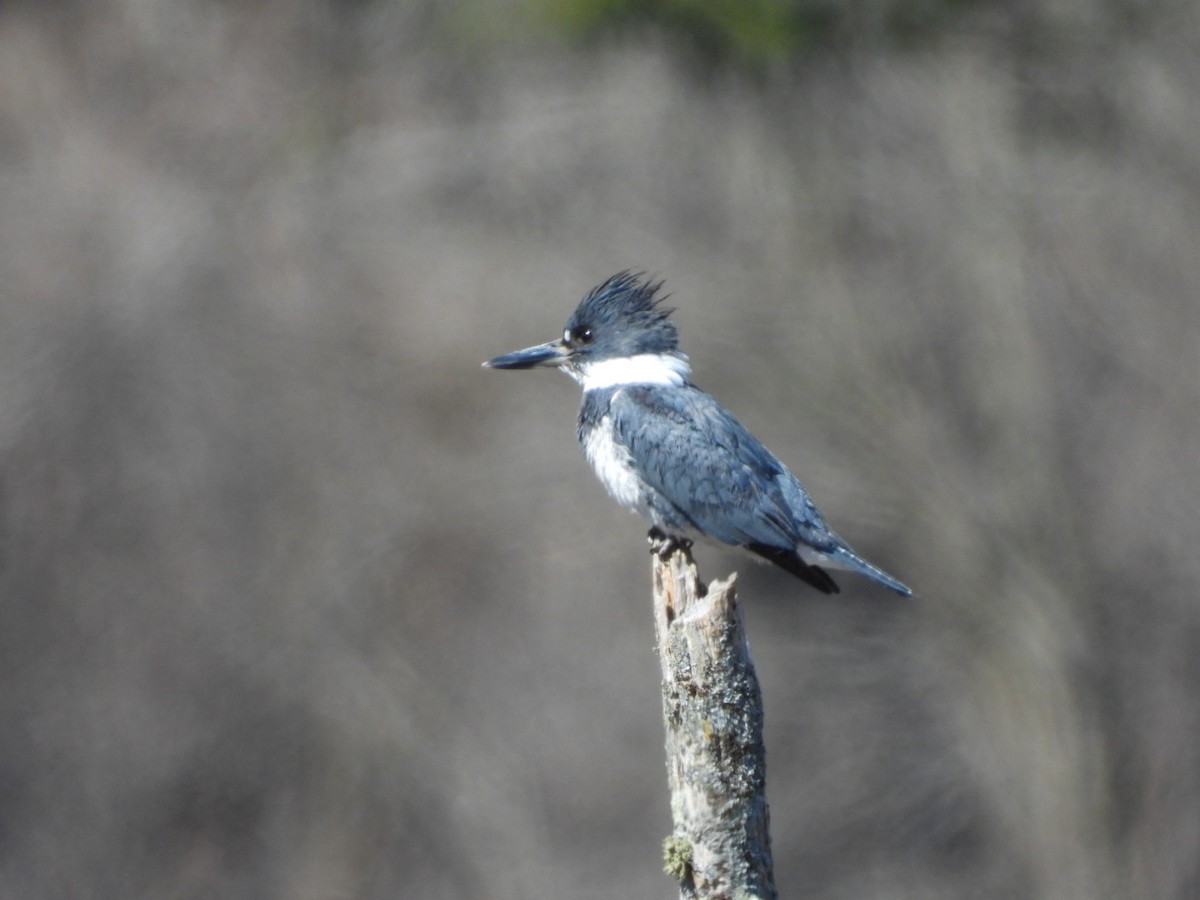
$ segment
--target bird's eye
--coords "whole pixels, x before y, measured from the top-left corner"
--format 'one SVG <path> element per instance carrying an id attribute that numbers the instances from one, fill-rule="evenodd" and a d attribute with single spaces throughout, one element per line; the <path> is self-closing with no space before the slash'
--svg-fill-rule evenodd
<path id="1" fill-rule="evenodd" d="M 572 330 L 570 336 L 572 342 L 579 344 L 588 344 L 592 342 L 593 338 L 593 333 L 591 329 L 585 326 L 579 326 Z"/>

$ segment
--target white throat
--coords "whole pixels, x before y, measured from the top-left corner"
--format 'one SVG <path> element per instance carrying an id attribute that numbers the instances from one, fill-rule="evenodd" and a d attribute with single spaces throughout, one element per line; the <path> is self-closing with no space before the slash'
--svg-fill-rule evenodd
<path id="1" fill-rule="evenodd" d="M 576 370 L 564 369 L 582 385 L 584 392 L 619 386 L 639 384 L 654 384 L 672 386 L 682 386 L 691 370 L 685 355 L 676 353 L 640 354 L 628 357 L 603 360 L 585 363 Z"/>

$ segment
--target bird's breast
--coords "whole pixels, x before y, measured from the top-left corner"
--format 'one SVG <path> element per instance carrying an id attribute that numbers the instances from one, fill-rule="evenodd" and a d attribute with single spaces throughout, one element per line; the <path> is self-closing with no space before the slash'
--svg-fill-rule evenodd
<path id="1" fill-rule="evenodd" d="M 637 512 L 644 512 L 644 494 L 641 482 L 632 465 L 632 460 L 626 447 L 617 441 L 610 417 L 606 415 L 580 434 L 585 456 L 609 494 L 620 504 Z"/>

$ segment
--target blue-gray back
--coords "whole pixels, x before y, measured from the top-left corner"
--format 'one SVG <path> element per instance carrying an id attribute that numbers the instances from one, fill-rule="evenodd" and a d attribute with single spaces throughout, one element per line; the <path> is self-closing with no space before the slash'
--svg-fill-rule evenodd
<path id="1" fill-rule="evenodd" d="M 803 488 L 780 461 L 711 396 L 690 384 L 677 387 L 632 384 L 608 392 L 606 411 L 593 407 L 592 414 L 609 414 L 618 440 L 628 448 L 636 473 L 700 530 L 722 542 L 740 545 L 759 543 L 793 549 L 799 541 L 822 550 L 837 548 L 842 542 L 830 532 Z"/>

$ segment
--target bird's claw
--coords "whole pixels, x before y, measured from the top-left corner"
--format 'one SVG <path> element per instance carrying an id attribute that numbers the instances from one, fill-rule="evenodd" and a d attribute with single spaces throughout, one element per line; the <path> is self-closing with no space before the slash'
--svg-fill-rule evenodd
<path id="1" fill-rule="evenodd" d="M 648 541 L 650 545 L 650 552 L 664 560 L 678 549 L 689 554 L 694 542 L 690 539 L 666 533 L 657 527 L 652 527 L 648 533 Z"/>

